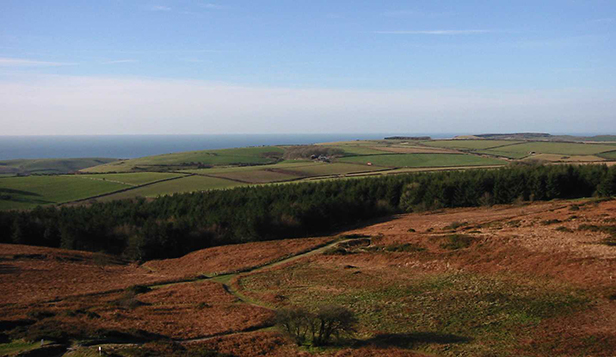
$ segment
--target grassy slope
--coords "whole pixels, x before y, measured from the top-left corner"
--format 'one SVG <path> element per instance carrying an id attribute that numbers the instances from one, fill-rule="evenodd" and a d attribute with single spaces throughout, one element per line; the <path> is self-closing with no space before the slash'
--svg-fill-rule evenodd
<path id="1" fill-rule="evenodd" d="M 181 172 L 200 174 L 206 174 L 204 175 L 212 174 L 227 173 L 242 172 L 258 170 L 265 169 L 265 168 L 272 169 L 294 169 L 302 167 L 308 167 L 317 165 L 321 165 L 322 163 L 304 160 L 287 160 L 277 163 L 273 164 L 261 165 L 250 166 L 228 167 L 218 167 L 199 169 L 193 169 L 181 170 Z"/>
<path id="2" fill-rule="evenodd" d="M 370 162 L 374 165 L 392 167 L 430 167 L 453 166 L 465 166 L 492 165 L 506 164 L 501 160 L 493 159 L 470 155 L 458 154 L 395 154 L 393 155 L 376 155 L 365 157 L 351 157 L 339 159 L 343 162 L 358 162 L 365 163 Z"/>
<path id="3" fill-rule="evenodd" d="M 130 187 L 125 184 L 84 178 L 77 176 L 32 176 L 28 177 L 12 177 L 0 179 L 0 195 L 3 197 L 0 200 L 0 210 L 13 209 L 23 209 L 30 208 L 40 205 L 59 203 L 82 199 L 123 189 Z"/>
<path id="4" fill-rule="evenodd" d="M 71 158 L 67 159 L 25 159 L 0 161 L 0 173 L 44 173 L 51 174 L 68 173 L 78 171 L 87 168 L 116 161 L 118 159 L 102 158 Z"/>
<path id="5" fill-rule="evenodd" d="M 507 149 L 505 147 L 502 148 L 482 150 L 473 151 L 476 153 L 491 155 L 508 158 L 513 159 L 521 159 L 529 155 L 528 154 L 527 152 L 511 152 L 503 151 Z"/>
<path id="6" fill-rule="evenodd" d="M 433 141 L 423 141 L 422 144 L 429 146 L 440 147 L 445 148 L 468 149 L 485 149 L 518 143 L 520 141 L 498 140 L 435 140 Z"/>
<path id="7" fill-rule="evenodd" d="M 600 144 L 565 143 L 555 142 L 528 142 L 499 148 L 499 151 L 513 153 L 522 153 L 527 154 L 530 152 L 549 154 L 576 155 L 591 155 L 615 150 L 616 146 L 612 145 Z"/>
<path id="8" fill-rule="evenodd" d="M 553 162 L 591 162 L 602 161 L 605 159 L 599 156 L 591 155 L 571 155 L 571 156 L 559 154 L 534 154 L 534 155 L 527 156 L 525 160 L 535 160 Z"/>
<path id="9" fill-rule="evenodd" d="M 396 275 L 394 271 L 365 270 L 358 274 L 356 269 L 341 269 L 334 266 L 309 262 L 296 264 L 286 269 L 272 270 L 242 278 L 242 287 L 262 295 L 267 293 L 285 296 L 289 305 L 301 306 L 313 310 L 320 306 L 329 304 L 346 306 L 357 312 L 360 323 L 358 337 L 364 339 L 374 338 L 374 332 L 399 337 L 388 342 L 400 347 L 422 350 L 440 355 L 505 356 L 515 344 L 517 331 L 530 325 L 535 325 L 548 318 L 558 316 L 574 309 L 583 309 L 585 302 L 572 288 L 551 282 L 503 276 L 488 276 L 454 273 L 415 277 L 408 275 L 392 279 L 388 275 Z M 448 345 L 448 351 L 440 351 L 438 341 Z M 282 280 L 286 284 L 276 284 Z"/>
<path id="10" fill-rule="evenodd" d="M 382 154 L 385 152 L 381 150 L 378 150 L 378 146 L 371 147 L 359 146 L 343 145 L 345 146 L 332 146 L 330 147 L 343 150 L 345 156 L 369 155 Z"/>
<path id="11" fill-rule="evenodd" d="M 272 163 L 277 160 L 264 156 L 268 153 L 276 153 L 282 155 L 283 149 L 273 146 L 266 147 L 254 147 L 231 149 L 214 150 L 198 151 L 175 153 L 139 158 L 99 166 L 83 170 L 85 172 L 99 173 L 108 172 L 125 172 L 134 170 L 138 168 L 145 169 L 157 166 L 180 165 L 188 163 L 198 163 L 206 165 L 254 164 L 263 164 Z"/>
<path id="12" fill-rule="evenodd" d="M 124 199 L 138 197 L 154 197 L 179 193 L 183 193 L 216 189 L 232 188 L 242 184 L 240 183 L 219 178 L 196 176 L 186 177 L 154 184 L 147 186 L 103 197 L 99 200 L 108 201 L 118 199 Z"/>
<path id="13" fill-rule="evenodd" d="M 220 173 L 214 173 L 210 175 L 220 178 L 235 180 L 252 183 L 266 183 L 273 182 L 294 180 L 302 177 L 300 174 L 289 171 L 272 171 L 269 169 L 253 169 L 255 170 Z"/>
<path id="14" fill-rule="evenodd" d="M 605 152 L 598 155 L 606 159 L 612 160 L 616 160 L 616 151 L 609 151 L 611 152 Z"/>
<path id="15" fill-rule="evenodd" d="M 181 174 L 173 173 L 147 172 L 140 172 L 136 173 L 112 174 L 83 175 L 81 175 L 78 177 L 100 180 L 123 183 L 130 185 L 141 185 L 161 180 L 182 176 Z"/>

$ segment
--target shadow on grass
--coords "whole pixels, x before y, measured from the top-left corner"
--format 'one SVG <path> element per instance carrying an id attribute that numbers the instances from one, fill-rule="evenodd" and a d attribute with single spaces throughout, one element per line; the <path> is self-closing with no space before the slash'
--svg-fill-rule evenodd
<path id="1" fill-rule="evenodd" d="M 366 340 L 358 341 L 354 344 L 354 347 L 373 346 L 384 348 L 389 347 L 395 347 L 405 349 L 412 349 L 423 344 L 457 344 L 470 342 L 472 339 L 467 337 L 450 334 L 445 334 L 434 332 L 416 332 L 414 333 L 390 334 L 380 334 Z"/>
<path id="2" fill-rule="evenodd" d="M 20 190 L 5 188 L 0 188 L 0 195 L 9 195 L 13 194 L 25 196 L 36 196 L 40 197 L 42 195 L 33 192 Z"/>
<path id="3" fill-rule="evenodd" d="M 11 265 L 4 264 L 0 264 L 0 275 L 5 274 L 12 274 L 16 273 L 20 271 L 20 269 Z"/>

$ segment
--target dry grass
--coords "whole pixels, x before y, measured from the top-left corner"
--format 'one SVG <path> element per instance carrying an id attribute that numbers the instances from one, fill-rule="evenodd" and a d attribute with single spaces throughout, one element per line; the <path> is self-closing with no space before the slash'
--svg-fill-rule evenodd
<path id="1" fill-rule="evenodd" d="M 128 286 L 245 269 L 275 261 L 324 244 L 333 237 L 265 242 L 210 248 L 175 259 L 149 262 L 143 266 L 114 264 L 100 267 L 93 254 L 55 249 L 10 245 L 0 245 L 0 287 L 3 291 L 0 309 L 4 320 L 36 319 L 29 335 L 51 330 L 91 337 L 106 335 L 100 329 L 133 339 L 172 338 L 180 340 L 209 336 L 213 338 L 181 344 L 188 349 L 204 348 L 240 356 L 410 356 L 551 356 L 615 356 L 616 348 L 616 248 L 602 243 L 610 233 L 600 229 L 578 228 L 612 226 L 616 220 L 616 201 L 598 202 L 579 200 L 449 210 L 403 215 L 385 222 L 345 233 L 371 236 L 371 244 L 345 246 L 346 255 L 312 254 L 271 267 L 243 273 L 228 281 L 205 280 L 163 285 L 149 289 L 120 291 Z M 324 303 L 335 303 L 352 309 L 360 319 L 359 334 L 342 346 L 307 351 L 273 331 L 242 332 L 270 325 L 273 311 L 250 303 L 275 307 L 299 304 L 313 309 Z M 230 293 L 222 282 L 241 292 L 242 300 Z"/>
<path id="2" fill-rule="evenodd" d="M 321 245 L 331 241 L 333 237 L 323 238 L 293 239 L 264 242 L 256 242 L 237 245 L 231 245 L 211 248 L 197 251 L 177 259 L 157 260 L 148 262 L 143 266 L 157 273 L 169 276 L 182 277 L 238 271 L 265 264 Z"/>

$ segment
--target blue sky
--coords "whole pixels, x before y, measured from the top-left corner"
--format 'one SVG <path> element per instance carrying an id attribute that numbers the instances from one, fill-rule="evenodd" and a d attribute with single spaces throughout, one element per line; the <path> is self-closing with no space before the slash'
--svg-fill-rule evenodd
<path id="1" fill-rule="evenodd" d="M 7 135 L 32 134 L 252 133 L 343 132 L 484 132 L 489 131 L 616 132 L 613 101 L 616 96 L 616 1 L 343 1 L 160 1 L 0 0 L 0 113 L 0 124 Z"/>

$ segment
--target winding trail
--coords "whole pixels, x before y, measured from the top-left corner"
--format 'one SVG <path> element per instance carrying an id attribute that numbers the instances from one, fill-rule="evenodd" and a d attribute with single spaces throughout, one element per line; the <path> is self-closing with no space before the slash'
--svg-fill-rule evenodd
<path id="1" fill-rule="evenodd" d="M 321 254 L 329 249 L 354 240 L 357 238 L 346 239 L 338 240 L 289 256 L 285 258 L 247 269 L 241 271 L 211 275 L 188 280 L 186 279 L 151 284 L 146 286 L 154 289 L 175 284 L 191 284 L 206 280 L 221 283 L 225 291 L 235 297 L 241 304 L 247 304 L 271 310 L 273 310 L 271 306 L 255 299 L 249 298 L 245 296 L 231 286 L 229 282 L 241 274 L 266 270 L 310 256 Z M 240 331 L 223 332 L 204 336 L 186 339 L 172 339 L 173 342 L 184 344 L 201 342 L 225 336 L 230 336 L 265 330 L 272 328 L 274 324 L 270 322 L 250 327 Z M 100 346 L 106 349 L 120 348 L 130 346 L 139 346 L 144 344 L 144 342 L 131 341 L 133 342 L 113 343 L 104 343 L 88 346 L 90 348 L 96 348 Z"/>

